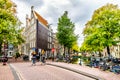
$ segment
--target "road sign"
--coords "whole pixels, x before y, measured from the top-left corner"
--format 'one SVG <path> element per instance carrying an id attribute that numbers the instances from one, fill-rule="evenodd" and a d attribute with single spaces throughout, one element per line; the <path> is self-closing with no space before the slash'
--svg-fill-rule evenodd
<path id="1" fill-rule="evenodd" d="M 54 50 L 56 49 L 52 48 L 52 52 L 56 51 Z"/>

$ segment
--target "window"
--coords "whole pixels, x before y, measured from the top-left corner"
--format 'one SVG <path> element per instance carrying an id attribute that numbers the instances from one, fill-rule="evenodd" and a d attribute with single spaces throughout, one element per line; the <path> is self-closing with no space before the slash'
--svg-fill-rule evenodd
<path id="1" fill-rule="evenodd" d="M 52 41 L 51 36 L 50 38 L 49 36 L 50 40 L 50 44 Z"/>
<path id="2" fill-rule="evenodd" d="M 33 43 L 33 47 L 35 47 L 35 40 Z"/>
<path id="3" fill-rule="evenodd" d="M 31 42 L 30 44 L 30 49 L 31 47 Z"/>
<path id="4" fill-rule="evenodd" d="M 49 42 L 47 46 L 49 49 Z"/>
<path id="5" fill-rule="evenodd" d="M 50 48 L 52 48 L 52 45 L 50 43 Z"/>
<path id="6" fill-rule="evenodd" d="M 36 28 L 36 24 L 34 24 L 33 28 L 34 26 L 34 31 Z"/>
<path id="7" fill-rule="evenodd" d="M 32 18 L 31 21 L 31 25 L 35 24 L 34 23 L 34 18 Z"/>
<path id="8" fill-rule="evenodd" d="M 51 32 L 49 34 L 51 37 Z"/>
<path id="9" fill-rule="evenodd" d="M 8 48 L 11 50 L 13 50 L 13 47 L 10 47 L 12 48 Z"/>
<path id="10" fill-rule="evenodd" d="M 48 38 L 48 43 L 49 41 L 49 36 Z"/>

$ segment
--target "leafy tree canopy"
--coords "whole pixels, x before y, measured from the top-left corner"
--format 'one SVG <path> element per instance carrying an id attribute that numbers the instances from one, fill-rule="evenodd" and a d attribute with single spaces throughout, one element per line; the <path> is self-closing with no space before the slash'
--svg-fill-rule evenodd
<path id="1" fill-rule="evenodd" d="M 1 47 L 2 43 L 16 43 L 16 40 L 19 44 L 20 43 L 25 40 L 22 39 L 22 37 L 20 33 L 21 30 L 19 30 L 18 26 L 20 26 L 19 23 L 20 23 L 18 19 L 15 14 L 16 13 L 15 10 L 16 5 L 10 0 L 0 0 L 0 49 L 1 51 Z"/>
<path id="2" fill-rule="evenodd" d="M 79 47 L 77 43 L 78 42 L 74 42 L 73 46 L 72 47 L 73 50 L 77 52 L 81 51 L 79 49 Z"/>
<path id="3" fill-rule="evenodd" d="M 106 47 L 108 47 L 114 45 L 120 41 L 116 41 L 116 39 L 120 37 L 120 10 L 117 5 L 110 4 L 106 4 L 108 5 L 103 6 L 100 8 L 96 10 L 95 11 L 93 15 L 91 20 L 86 23 L 86 27 L 84 29 L 83 33 L 85 36 L 85 40 L 83 44 L 83 48 L 86 44 L 87 47 L 86 48 L 92 47 L 91 48 L 91 50 L 101 50 L 105 48 Z M 108 52 L 109 54 L 109 51 Z"/>
<path id="4" fill-rule="evenodd" d="M 65 46 L 66 47 L 71 48 L 73 44 L 73 42 L 77 40 L 77 37 L 74 33 L 74 23 L 72 23 L 68 17 L 68 13 L 66 10 L 65 12 L 61 17 L 60 19 L 59 17 L 58 30 L 57 37 L 60 44 Z"/>

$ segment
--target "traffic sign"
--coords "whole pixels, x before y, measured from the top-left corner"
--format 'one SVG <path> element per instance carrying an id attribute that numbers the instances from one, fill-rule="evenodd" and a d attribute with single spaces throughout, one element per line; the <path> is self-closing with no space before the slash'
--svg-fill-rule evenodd
<path id="1" fill-rule="evenodd" d="M 56 49 L 52 48 L 52 52 L 56 51 L 54 50 Z"/>

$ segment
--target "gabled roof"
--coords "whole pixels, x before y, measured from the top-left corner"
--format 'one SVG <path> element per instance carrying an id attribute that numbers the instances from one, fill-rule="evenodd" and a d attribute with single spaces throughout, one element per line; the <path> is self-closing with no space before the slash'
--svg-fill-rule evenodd
<path id="1" fill-rule="evenodd" d="M 48 26 L 48 22 L 35 11 L 33 11 L 35 16 L 38 20 L 40 22 L 46 26 L 47 27 Z"/>

